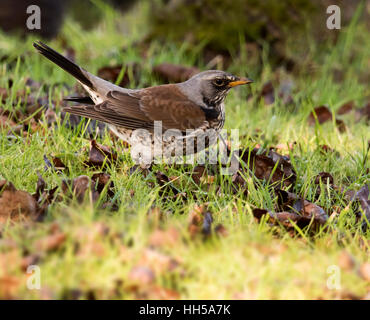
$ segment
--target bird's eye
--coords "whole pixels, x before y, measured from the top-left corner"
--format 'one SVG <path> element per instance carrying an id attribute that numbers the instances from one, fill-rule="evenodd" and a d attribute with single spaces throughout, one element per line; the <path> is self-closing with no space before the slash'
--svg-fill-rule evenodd
<path id="1" fill-rule="evenodd" d="M 225 80 L 221 79 L 216 79 L 214 82 L 215 85 L 219 87 L 226 85 L 225 84 Z"/>

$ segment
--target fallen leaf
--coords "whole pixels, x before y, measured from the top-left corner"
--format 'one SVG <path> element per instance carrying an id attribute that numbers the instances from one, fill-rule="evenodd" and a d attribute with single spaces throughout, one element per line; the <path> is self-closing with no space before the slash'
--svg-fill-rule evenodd
<path id="1" fill-rule="evenodd" d="M 362 264 L 359 270 L 359 272 L 362 278 L 367 281 L 370 282 L 370 263 L 368 262 Z"/>
<path id="2" fill-rule="evenodd" d="M 11 222 L 16 222 L 22 220 L 35 220 L 39 217 L 38 207 L 36 201 L 32 195 L 25 191 L 17 190 L 12 183 L 2 180 L 0 183 L 0 223 L 5 223 L 9 218 Z"/>
<path id="3" fill-rule="evenodd" d="M 165 288 L 158 286 L 154 286 L 149 289 L 151 290 L 147 290 L 147 299 L 162 300 L 176 300 L 180 298 L 180 294 L 177 291 Z"/>
<path id="4" fill-rule="evenodd" d="M 57 231 L 57 232 L 51 234 L 44 237 L 40 239 L 35 242 L 35 249 L 39 252 L 48 252 L 57 250 L 63 245 L 66 240 L 67 237 L 65 233 L 61 231 Z"/>
<path id="5" fill-rule="evenodd" d="M 332 186 L 334 183 L 334 179 L 330 173 L 326 172 L 320 172 L 315 178 L 315 184 L 320 184 L 320 180 L 325 186 L 327 183 Z"/>
<path id="6" fill-rule="evenodd" d="M 172 64 L 168 63 L 163 63 L 159 65 L 158 65 L 153 68 L 153 73 L 163 80 L 165 82 L 169 83 L 171 82 L 176 83 L 185 81 L 192 77 L 194 75 L 200 72 L 199 68 L 194 67 L 190 67 L 179 65 Z"/>
<path id="7" fill-rule="evenodd" d="M 366 227 L 370 221 L 370 204 L 369 193 L 370 193 L 369 189 L 369 185 L 365 185 L 355 194 L 354 199 L 354 200 L 358 200 L 360 204 L 367 221 L 368 222 L 364 221 L 363 228 L 367 228 Z M 360 214 L 357 216 L 361 216 Z"/>
<path id="8" fill-rule="evenodd" d="M 178 230 L 173 227 L 170 228 L 166 230 L 157 229 L 153 231 L 149 238 L 149 245 L 155 247 L 175 247 L 178 243 L 180 239 L 180 235 Z"/>
<path id="9" fill-rule="evenodd" d="M 294 184 L 296 180 L 296 174 L 290 162 L 288 157 L 279 154 L 271 150 L 267 152 L 261 149 L 255 148 L 253 149 L 239 150 L 239 155 L 242 155 L 242 159 L 245 164 L 249 164 L 249 168 L 254 174 L 258 179 L 269 180 L 277 185 L 281 185 L 282 184 L 288 187 L 289 186 Z M 248 171 L 245 175 L 249 175 Z"/>
<path id="10" fill-rule="evenodd" d="M 346 114 L 350 112 L 355 108 L 355 104 L 354 101 L 350 101 L 344 104 L 338 109 L 337 113 L 338 115 L 342 115 Z"/>
<path id="11" fill-rule="evenodd" d="M 139 64 L 133 62 L 133 64 L 122 66 L 124 65 L 107 66 L 103 67 L 98 70 L 98 76 L 104 79 L 113 83 L 116 83 L 121 72 L 123 67 L 124 69 L 123 74 L 121 79 L 118 85 L 122 87 L 127 87 L 131 84 L 135 85 L 140 82 L 140 75 Z"/>
<path id="12" fill-rule="evenodd" d="M 355 266 L 355 261 L 353 257 L 346 250 L 342 250 L 339 256 L 338 263 L 340 268 L 341 268 L 348 271 L 352 270 Z"/>
<path id="13" fill-rule="evenodd" d="M 148 267 L 155 272 L 156 275 L 159 275 L 165 273 L 174 271 L 179 265 L 181 263 L 175 259 L 154 249 L 147 249 L 145 250 L 144 250 L 139 262 L 140 267 L 141 266 L 146 266 Z"/>
<path id="14" fill-rule="evenodd" d="M 128 275 L 128 281 L 129 281 L 135 285 L 146 286 L 154 283 L 155 279 L 156 279 L 155 274 L 152 269 L 146 266 L 136 266 L 134 267 L 133 267 Z"/>
<path id="15" fill-rule="evenodd" d="M 101 167 L 106 164 L 110 164 L 115 162 L 117 159 L 117 154 L 108 147 L 97 143 L 96 140 L 91 140 L 91 142 L 89 154 L 89 160 L 84 163 L 87 165 L 93 167 Z"/>
<path id="16" fill-rule="evenodd" d="M 328 121 L 332 120 L 332 114 L 328 107 L 324 106 L 318 106 L 320 107 L 316 107 L 310 114 L 308 120 L 310 125 L 315 125 L 316 121 L 315 116 L 316 115 L 318 123 L 321 124 Z"/>
<path id="17" fill-rule="evenodd" d="M 63 180 L 62 183 L 61 187 L 62 191 L 66 196 L 71 197 L 75 196 L 78 202 L 81 203 L 84 201 L 86 193 L 90 190 L 92 195 L 92 200 L 95 201 L 97 200 L 99 196 L 99 192 L 95 189 L 94 181 L 91 181 L 89 177 L 85 175 L 81 175 L 72 180 Z"/>
<path id="18" fill-rule="evenodd" d="M 228 232 L 224 225 L 220 224 L 218 224 L 215 228 L 214 230 L 217 235 L 224 237 L 228 236 Z"/>
<path id="19" fill-rule="evenodd" d="M 302 218 L 300 222 L 303 222 L 303 226 L 308 225 L 313 218 L 314 224 L 323 225 L 327 222 L 328 217 L 325 211 L 319 206 L 306 200 L 301 198 L 297 195 L 293 193 L 279 189 L 276 192 L 278 196 L 278 201 L 279 207 L 282 211 L 293 210 L 294 214 L 296 212 L 300 214 Z"/>
<path id="20" fill-rule="evenodd" d="M 107 185 L 107 194 L 110 198 L 114 197 L 114 184 L 109 174 L 103 172 L 99 173 L 94 173 L 91 179 L 95 184 L 96 188 L 100 195 L 101 194 L 103 190 Z"/>
<path id="21" fill-rule="evenodd" d="M 208 211 L 205 205 L 201 205 L 203 206 L 195 206 L 195 208 L 190 212 L 189 217 L 189 224 L 188 229 L 191 237 L 193 238 L 198 234 L 202 234 L 204 238 L 208 238 L 212 233 L 212 229 L 213 219 L 211 212 Z"/>
<path id="22" fill-rule="evenodd" d="M 269 81 L 265 83 L 262 88 L 261 91 L 258 96 L 258 99 L 263 99 L 265 105 L 269 105 L 274 103 L 275 101 L 275 96 L 274 89 L 273 85 L 271 81 Z"/>

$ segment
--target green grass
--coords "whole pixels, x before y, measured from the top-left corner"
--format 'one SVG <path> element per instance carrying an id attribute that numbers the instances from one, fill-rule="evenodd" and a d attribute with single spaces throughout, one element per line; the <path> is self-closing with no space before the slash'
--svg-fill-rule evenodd
<path id="1" fill-rule="evenodd" d="M 369 261 L 369 229 L 364 233 L 354 219 L 354 208 L 343 203 L 343 195 L 329 190 L 316 201 L 331 215 L 334 211 L 330 198 L 342 212 L 329 220 L 329 228 L 311 236 L 305 229 L 292 236 L 280 226 L 270 227 L 265 221 L 257 222 L 251 213 L 254 207 L 273 209 L 276 199 L 271 197 L 268 184 L 263 183 L 256 187 L 254 178 L 247 176 L 248 197 L 226 193 L 220 197 L 212 187 L 209 191 L 194 184 L 187 171 L 156 164 L 155 169 L 180 178 L 176 185 L 181 191 L 194 192 L 198 199 L 168 201 L 159 195 L 160 186 L 148 186 L 148 181 L 155 181 L 152 176 L 145 178 L 139 173 L 129 174 L 128 170 L 133 164 L 128 152 L 119 154 L 117 163 L 107 169 L 115 185 L 115 193 L 120 205 L 117 213 L 100 209 L 88 200 L 82 204 L 65 200 L 50 207 L 45 221 L 31 224 L 7 224 L 2 227 L 0 241 L 0 297 L 6 297 L 7 279 L 11 278 L 16 282 L 9 296 L 24 299 L 55 298 L 70 298 L 75 290 L 80 291 L 79 298 L 118 299 L 148 298 L 219 299 L 325 299 L 369 296 L 370 285 L 359 273 L 360 266 Z M 299 57 L 303 69 L 295 77 L 273 69 L 267 62 L 261 67 L 250 63 L 246 57 L 236 57 L 228 70 L 237 74 L 248 75 L 256 81 L 249 89 L 239 88 L 231 92 L 227 99 L 227 115 L 226 128 L 239 128 L 243 147 L 253 146 L 258 143 L 264 147 L 297 142 L 297 146 L 290 154 L 298 178 L 293 191 L 314 202 L 314 178 L 321 171 L 331 172 L 338 188 L 357 190 L 370 180 L 367 149 L 370 132 L 366 121 L 355 122 L 353 115 L 342 116 L 348 130 L 341 134 L 333 121 L 310 127 L 306 119 L 314 107 L 327 103 L 334 113 L 345 101 L 354 100 L 360 107 L 368 101 L 370 94 L 368 84 L 359 81 L 359 76 L 368 69 L 370 47 L 368 30 L 357 23 L 341 30 L 337 45 L 318 49 L 310 43 L 304 57 Z M 19 189 L 34 193 L 37 180 L 37 171 L 41 172 L 49 188 L 60 185 L 63 179 L 100 172 L 82 165 L 87 156 L 82 149 L 89 146 L 89 140 L 83 136 L 83 126 L 73 131 L 62 125 L 48 127 L 41 120 L 40 130 L 25 137 L 7 138 L 7 130 L 0 131 L 0 178 L 10 181 Z M 151 73 L 152 66 L 162 62 L 168 62 L 194 65 L 201 48 L 192 48 L 185 43 L 181 46 L 151 43 L 146 58 L 141 57 L 137 48 L 129 46 L 145 32 L 145 23 L 132 14 L 124 19 L 107 10 L 108 18 L 132 28 L 122 34 L 117 31 L 113 22 L 103 23 L 91 31 L 82 31 L 72 20 L 66 23 L 60 37 L 48 44 L 61 51 L 62 37 L 76 50 L 76 62 L 94 74 L 100 67 L 111 64 L 138 62 L 142 68 L 139 86 L 159 84 Z M 32 46 L 33 39 L 22 40 L 0 33 L 0 52 L 9 57 L 0 65 L 0 87 L 7 87 L 9 78 L 13 80 L 12 92 L 1 107 L 10 110 L 25 107 L 16 99 L 16 92 L 25 88 L 25 81 L 29 77 L 44 84 L 38 93 L 41 97 L 47 93 L 59 112 L 59 102 L 71 92 L 62 83 L 73 86 L 74 79 L 36 53 Z M 207 202 L 216 225 L 221 222 L 227 231 L 227 236 L 213 236 L 205 241 L 201 235 L 192 238 L 188 232 L 189 217 L 195 205 Z M 295 108 L 288 108 L 279 97 L 273 106 L 265 106 L 257 101 L 258 92 L 266 81 L 275 80 L 278 72 L 283 79 L 291 77 L 294 83 L 293 96 Z M 26 285 L 27 275 L 20 267 L 23 256 L 39 255 L 42 290 L 29 290 Z M 56 223 L 67 238 L 55 251 L 40 250 L 36 242 L 47 237 Z M 44 172 L 43 155 L 58 155 L 68 167 L 68 173 Z M 137 266 L 148 266 L 156 275 L 151 284 L 137 283 L 130 272 Z M 328 266 L 341 266 L 341 290 L 327 289 Z M 154 245 L 153 238 L 160 230 L 173 235 L 174 240 Z M 332 68 L 339 65 L 345 74 L 342 83 L 333 81 Z M 350 254 L 356 263 L 350 268 L 343 268 L 343 252 Z M 339 156 L 334 153 L 322 154 L 319 146 L 325 144 L 336 150 Z M 112 138 L 107 134 L 97 142 L 113 147 Z M 173 269 L 167 266 L 170 259 L 175 259 L 178 265 Z M 162 212 L 160 220 L 151 208 L 155 206 Z M 308 71 L 308 63 L 316 65 L 315 74 Z M 101 232 L 102 226 L 108 228 L 108 233 Z M 252 99 L 246 100 L 247 93 L 252 93 Z"/>

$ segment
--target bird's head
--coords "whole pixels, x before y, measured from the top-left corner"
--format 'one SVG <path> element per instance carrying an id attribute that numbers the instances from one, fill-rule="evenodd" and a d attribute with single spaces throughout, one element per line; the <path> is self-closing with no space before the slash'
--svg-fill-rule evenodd
<path id="1" fill-rule="evenodd" d="M 187 81 L 183 83 L 186 91 L 191 91 L 193 92 L 188 92 L 190 95 L 196 97 L 196 99 L 202 99 L 202 101 L 208 105 L 215 105 L 221 103 L 225 98 L 230 89 L 236 86 L 246 84 L 253 82 L 251 79 L 240 77 L 235 76 L 227 72 L 215 70 L 208 70 L 195 75 Z"/>

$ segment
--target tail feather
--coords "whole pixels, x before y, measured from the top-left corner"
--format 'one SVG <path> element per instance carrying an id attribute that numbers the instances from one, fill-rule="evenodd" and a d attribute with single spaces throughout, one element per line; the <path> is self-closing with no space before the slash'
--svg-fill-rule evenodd
<path id="1" fill-rule="evenodd" d="M 81 68 L 70 60 L 65 57 L 54 50 L 45 44 L 39 41 L 33 43 L 33 45 L 38 51 L 41 54 L 50 60 L 69 73 L 73 76 L 83 84 L 93 89 L 93 84 L 83 72 Z"/>
<path id="2" fill-rule="evenodd" d="M 87 104 L 94 105 L 94 104 L 93 100 L 89 97 L 67 97 L 69 98 L 65 98 L 62 100 L 68 101 L 75 102 L 83 104 Z"/>

